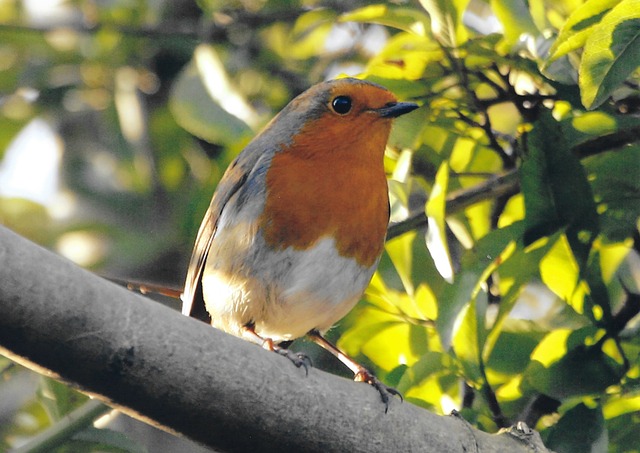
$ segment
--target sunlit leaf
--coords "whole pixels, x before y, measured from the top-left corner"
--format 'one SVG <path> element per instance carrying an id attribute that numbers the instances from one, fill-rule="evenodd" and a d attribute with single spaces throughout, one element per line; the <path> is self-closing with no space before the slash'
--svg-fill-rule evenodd
<path id="1" fill-rule="evenodd" d="M 626 243 L 600 244 L 598 248 L 603 281 L 609 284 L 615 277 L 618 270 L 631 250 L 631 240 Z"/>
<path id="2" fill-rule="evenodd" d="M 607 100 L 615 89 L 640 66 L 640 0 L 623 0 L 604 16 L 600 24 L 596 26 L 586 41 L 579 71 L 580 75 L 579 82 L 581 93 L 582 102 L 585 107 L 592 109 L 597 107 Z"/>
<path id="3" fill-rule="evenodd" d="M 424 283 L 431 285 L 438 284 L 438 279 L 435 278 L 438 274 L 428 253 L 421 235 L 415 232 L 411 232 L 386 242 L 385 248 L 404 286 L 406 292 L 412 295 L 417 285 Z M 433 288 L 436 293 L 438 288 Z"/>
<path id="4" fill-rule="evenodd" d="M 607 12 L 622 0 L 589 0 L 579 7 L 572 13 L 564 24 L 555 42 L 549 51 L 549 56 L 548 61 L 551 62 L 564 55 L 583 46 L 587 39 L 593 31 L 593 29 L 601 20 Z"/>
<path id="5" fill-rule="evenodd" d="M 394 93 L 401 99 L 409 100 L 410 99 L 419 99 L 427 95 L 429 91 L 429 87 L 421 80 L 414 80 L 386 78 L 374 74 L 370 74 L 365 71 L 362 75 L 363 79 L 382 85 Z M 413 132 L 421 131 L 425 123 L 418 119 L 421 115 L 428 116 L 424 109 L 420 109 L 408 115 L 404 115 L 394 120 L 394 127 L 392 130 L 392 138 L 396 132 L 404 134 L 396 129 L 407 127 Z M 391 143 L 399 143 L 400 147 L 406 146 L 402 141 L 396 142 L 392 141 Z M 404 123 L 404 127 L 399 125 Z M 412 120 L 408 122 L 407 118 Z"/>
<path id="6" fill-rule="evenodd" d="M 493 34 L 482 36 L 477 36 L 461 45 L 461 49 L 465 50 L 467 55 L 465 60 L 465 64 L 469 69 L 484 70 L 493 63 L 502 64 L 506 63 L 510 65 L 514 63 L 512 58 L 506 58 L 504 54 L 499 51 L 499 44 L 502 39 L 502 35 L 498 33 L 491 33 Z"/>
<path id="7" fill-rule="evenodd" d="M 454 335 L 452 344 L 454 352 L 460 363 L 466 380 L 474 384 L 479 387 L 483 385 L 483 362 L 482 353 L 486 336 L 485 322 L 487 303 L 487 298 L 485 293 L 480 293 L 471 303 L 467 305 L 461 314 L 461 321 Z"/>
<path id="8" fill-rule="evenodd" d="M 498 225 L 499 229 L 505 227 L 517 221 L 523 220 L 525 215 L 524 204 L 524 199 L 521 193 L 512 197 L 508 202 L 501 215 L 499 219 Z"/>
<path id="9" fill-rule="evenodd" d="M 52 422 L 58 420 L 71 411 L 81 402 L 87 400 L 86 396 L 72 389 L 66 385 L 50 378 L 41 377 L 40 384 L 38 391 L 39 397 L 39 401 L 44 407 Z"/>
<path id="10" fill-rule="evenodd" d="M 498 313 L 490 327 L 483 353 L 483 357 L 488 360 L 495 355 L 494 349 L 499 341 L 502 334 L 504 324 L 512 322 L 510 318 L 512 310 L 519 300 L 521 293 L 530 282 L 537 278 L 540 261 L 550 248 L 550 243 L 531 249 L 525 249 L 520 241 L 510 244 L 501 255 L 505 256 L 497 267 L 495 276 L 498 282 L 499 306 Z"/>
<path id="11" fill-rule="evenodd" d="M 407 400 L 421 406 L 425 406 L 440 413 L 450 413 L 453 407 L 442 408 L 447 401 L 451 401 L 459 387 L 458 370 L 454 360 L 447 354 L 439 352 L 427 352 L 413 365 L 406 368 L 396 387 Z"/>
<path id="12" fill-rule="evenodd" d="M 618 130 L 618 126 L 613 116 L 601 111 L 597 111 L 595 112 L 588 112 L 579 116 L 575 117 L 571 120 L 571 125 L 575 130 L 591 136 L 606 135 L 604 134 L 612 133 Z"/>
<path id="13" fill-rule="evenodd" d="M 575 112 L 565 115 L 559 113 L 559 117 L 564 117 L 560 122 L 562 129 L 562 133 L 569 145 L 581 156 L 600 154 L 626 146 L 635 142 L 635 136 L 639 120 L 631 115 L 618 115 L 611 111 L 601 109 L 589 112 Z M 602 149 L 593 149 L 593 143 L 599 139 L 602 144 Z"/>
<path id="14" fill-rule="evenodd" d="M 449 355 L 439 352 L 427 352 L 421 357 L 419 361 L 414 364 L 406 370 L 399 384 L 398 390 L 405 392 L 412 387 L 432 374 L 441 372 L 443 368 L 454 370 L 454 362 Z"/>
<path id="15" fill-rule="evenodd" d="M 447 239 L 446 212 L 446 200 L 448 189 L 449 167 L 446 161 L 439 167 L 434 185 L 425 209 L 428 220 L 428 226 L 426 238 L 427 247 L 434 261 L 436 267 L 444 279 L 451 283 L 453 279 L 453 266 L 449 250 Z"/>
<path id="16" fill-rule="evenodd" d="M 295 22 L 291 31 L 292 39 L 300 39 L 307 35 L 315 29 L 320 26 L 330 22 L 335 22 L 336 16 L 335 12 L 329 9 L 323 8 L 316 8 L 318 9 L 313 9 L 301 15 Z"/>
<path id="17" fill-rule="evenodd" d="M 339 21 L 344 22 L 350 21 L 359 22 L 374 23 L 387 26 L 392 27 L 422 36 L 425 36 L 429 30 L 429 18 L 421 11 L 417 9 L 384 4 L 375 4 L 351 11 L 340 16 Z"/>
<path id="18" fill-rule="evenodd" d="M 379 331 L 374 335 L 372 335 L 362 347 L 361 352 L 371 359 L 378 367 L 386 371 L 390 371 L 399 364 L 405 364 L 410 365 L 416 362 L 423 353 L 427 352 L 427 334 L 426 327 L 418 326 L 403 322 L 396 323 L 387 325 L 387 328 Z"/>
<path id="19" fill-rule="evenodd" d="M 553 245 L 540 261 L 540 275 L 545 285 L 561 298 L 569 303 L 578 313 L 585 314 L 584 298 L 588 290 L 585 282 L 581 281 L 581 276 L 580 267 L 572 253 L 571 248 L 565 235 L 562 235 L 550 241 Z"/>
<path id="20" fill-rule="evenodd" d="M 421 0 L 420 2 L 428 13 L 431 19 L 431 28 L 434 35 L 442 44 L 448 47 L 456 47 L 466 41 L 467 37 L 467 32 L 462 22 L 462 17 L 470 0 Z"/>
<path id="21" fill-rule="evenodd" d="M 335 12 L 329 9 L 314 9 L 299 17 L 294 25 L 293 29 L 286 37 L 284 50 L 289 58 L 293 58 L 299 60 L 304 60 L 325 53 L 326 49 L 327 39 L 334 27 L 337 16 Z"/>
<path id="22" fill-rule="evenodd" d="M 392 316 L 373 307 L 365 305 L 356 309 L 358 321 L 343 333 L 338 342 L 339 347 L 348 354 L 354 357 L 365 357 L 379 369 L 389 372 L 399 364 L 406 364 L 411 365 L 417 361 L 421 355 L 428 351 L 428 336 L 427 327 L 403 322 L 396 316 Z"/>
<path id="23" fill-rule="evenodd" d="M 524 33 L 532 36 L 537 36 L 539 32 L 533 20 L 527 3 L 523 0 L 491 0 L 491 7 L 502 25 L 504 29 L 504 39 L 509 46 L 515 45 Z"/>
<path id="24" fill-rule="evenodd" d="M 554 331 L 545 337 L 531 355 L 531 362 L 525 372 L 525 382 L 539 392 L 557 399 L 562 399 L 572 396 L 597 394 L 618 381 L 625 372 L 624 365 L 618 362 L 617 357 L 612 357 L 604 352 L 598 344 L 588 345 L 600 335 L 595 328 L 589 327 L 574 331 L 567 329 L 561 329 Z"/>
<path id="25" fill-rule="evenodd" d="M 245 111 L 241 103 L 235 104 L 234 97 L 224 98 L 221 91 L 218 99 L 212 98 L 211 94 L 203 77 L 203 73 L 198 70 L 196 64 L 192 62 L 182 72 L 173 86 L 170 103 L 170 107 L 176 121 L 179 125 L 191 133 L 209 142 L 227 144 L 232 143 L 251 131 L 247 123 L 231 112 Z M 241 110 L 233 110 L 231 103 L 235 105 Z M 229 105 L 221 106 L 220 102 L 225 103 L 229 101 Z M 222 78 L 226 78 L 226 75 L 218 75 Z M 224 86 L 218 87 L 224 91 Z M 208 78 L 214 75 L 209 73 Z"/>
<path id="26" fill-rule="evenodd" d="M 640 409 L 636 408 L 637 409 L 612 418 L 607 417 L 607 405 L 605 404 L 603 409 L 605 413 L 605 418 L 609 436 L 609 451 L 621 452 L 624 451 L 640 451 L 640 439 L 637 434 L 638 416 Z"/>
<path id="27" fill-rule="evenodd" d="M 608 419 L 620 416 L 626 414 L 640 414 L 640 394 L 636 393 L 632 393 L 630 394 L 625 394 L 613 396 L 607 400 L 603 407 L 603 413 L 605 418 Z"/>
<path id="28" fill-rule="evenodd" d="M 385 47 L 375 56 L 369 60 L 366 69 L 367 75 L 392 80 L 417 80 L 423 77 L 430 64 L 442 58 L 442 49 L 432 41 L 410 33 L 398 33 L 389 39 Z"/>
<path id="29" fill-rule="evenodd" d="M 0 195 L 0 223 L 6 227 L 11 229 L 28 238 L 41 244 L 48 244 L 51 240 L 51 235 L 48 228 L 52 221 L 50 214 L 47 211 L 46 207 L 39 203 L 23 198 L 7 198 Z"/>
<path id="30" fill-rule="evenodd" d="M 547 2 L 543 0 L 528 0 L 527 3 L 529 7 L 529 11 L 533 22 L 538 30 L 543 30 L 548 27 L 548 23 L 547 16 L 550 9 Z"/>
<path id="31" fill-rule="evenodd" d="M 522 223 L 515 223 L 508 227 L 494 231 L 478 241 L 472 249 L 465 252 L 461 261 L 461 269 L 456 275 L 454 283 L 445 287 L 439 298 L 438 313 L 436 324 L 442 343 L 445 348 L 450 346 L 455 322 L 464 306 L 475 298 L 481 286 L 490 273 L 504 258 L 502 254 L 512 241 L 522 233 Z"/>
<path id="32" fill-rule="evenodd" d="M 419 285 L 415 293 L 411 296 L 405 292 L 387 288 L 379 272 L 374 275 L 370 284 L 365 293 L 367 301 L 372 305 L 387 313 L 397 315 L 396 319 L 401 318 L 407 318 L 416 323 L 422 323 L 426 324 L 437 317 L 437 306 L 435 296 L 432 290 L 424 284 Z"/>

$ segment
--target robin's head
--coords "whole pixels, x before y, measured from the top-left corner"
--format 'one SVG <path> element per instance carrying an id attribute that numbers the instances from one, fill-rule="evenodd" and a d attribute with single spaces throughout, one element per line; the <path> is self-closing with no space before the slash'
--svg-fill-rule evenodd
<path id="1" fill-rule="evenodd" d="M 392 119 L 412 111 L 418 107 L 415 103 L 398 102 L 395 96 L 387 89 L 377 84 L 352 78 L 344 78 L 317 84 L 294 99 L 272 122 L 271 127 L 282 132 L 281 137 L 287 137 L 282 144 L 287 150 L 311 157 L 332 150 L 337 150 L 345 148 L 383 151 L 389 136 Z"/>
<path id="2" fill-rule="evenodd" d="M 346 148 L 354 151 L 361 149 L 366 152 L 372 150 L 383 151 L 389 136 L 392 119 L 417 108 L 415 103 L 399 103 L 394 95 L 382 86 L 352 78 L 346 78 L 331 81 L 316 85 L 292 101 L 287 110 L 287 114 L 299 115 L 304 118 L 303 125 L 294 139 L 292 148 L 301 152 L 315 154 L 320 150 L 323 154 L 332 149 L 338 150 Z"/>

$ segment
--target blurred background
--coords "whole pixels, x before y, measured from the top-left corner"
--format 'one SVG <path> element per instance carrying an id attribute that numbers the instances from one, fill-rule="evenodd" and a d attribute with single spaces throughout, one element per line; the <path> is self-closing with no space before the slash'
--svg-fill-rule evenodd
<path id="1" fill-rule="evenodd" d="M 0 0 L 0 224 L 107 278 L 181 287 L 199 224 L 224 169 L 253 136 L 291 99 L 314 83 L 341 75 L 359 75 L 387 86 L 401 98 L 428 106 L 397 120 L 385 158 L 394 224 L 378 271 L 363 300 L 329 335 L 346 351 L 374 369 L 384 381 L 402 391 L 406 400 L 443 415 L 458 409 L 473 425 L 492 433 L 524 413 L 556 451 L 640 452 L 637 427 L 640 422 L 640 343 L 632 293 L 640 288 L 640 181 L 640 145 L 627 143 L 638 136 L 639 74 L 635 47 L 624 47 L 605 71 L 590 58 L 637 34 L 638 0 L 604 2 L 575 0 L 329 1 L 287 0 Z M 0 452 L 20 445 L 48 428 L 62 425 L 69 411 L 84 410 L 88 420 L 64 439 L 45 440 L 29 451 L 201 452 L 210 451 L 93 404 L 82 394 L 0 357 Z M 303 341 L 293 344 L 310 354 L 316 367 L 349 376 L 334 360 Z M 530 243 L 526 233 L 548 214 L 554 216 Z M 610 316 L 625 309 L 632 317 L 616 321 Z M 178 310 L 178 301 L 158 297 L 160 301 Z M 564 211 L 586 213 L 567 220 Z M 530 177 L 519 188 L 517 175 Z M 590 236 L 580 243 L 578 230 Z"/>

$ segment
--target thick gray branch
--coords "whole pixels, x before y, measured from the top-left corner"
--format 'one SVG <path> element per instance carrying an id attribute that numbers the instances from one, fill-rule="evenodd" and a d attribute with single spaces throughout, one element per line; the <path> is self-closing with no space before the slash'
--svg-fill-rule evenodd
<path id="1" fill-rule="evenodd" d="M 495 436 L 480 432 L 456 417 L 441 417 L 407 403 L 393 402 L 387 415 L 377 392 L 370 386 L 330 375 L 312 368 L 307 376 L 286 359 L 216 330 L 201 322 L 191 319 L 102 279 L 0 227 L 0 352 L 28 366 L 71 383 L 136 417 L 179 433 L 212 447 L 228 451 L 390 452 L 394 451 L 467 452 L 531 452 L 539 439 L 524 432 L 525 442 L 513 433 Z"/>

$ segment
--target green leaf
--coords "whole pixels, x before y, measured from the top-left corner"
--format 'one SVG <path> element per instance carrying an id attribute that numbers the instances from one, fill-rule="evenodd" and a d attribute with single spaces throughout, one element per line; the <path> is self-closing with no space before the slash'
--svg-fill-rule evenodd
<path id="1" fill-rule="evenodd" d="M 597 108 L 611 96 L 612 92 L 640 66 L 640 0 L 623 0 L 604 16 L 600 24 L 595 27 L 585 43 L 584 51 L 579 70 L 579 84 L 581 92 L 581 99 L 584 106 L 589 109 Z"/>
<path id="2" fill-rule="evenodd" d="M 399 382 L 398 391 L 405 392 L 433 374 L 440 372 L 445 369 L 455 370 L 453 362 L 448 354 L 440 352 L 429 351 L 422 356 L 418 362 L 407 368 Z"/>
<path id="3" fill-rule="evenodd" d="M 498 277 L 498 284 L 500 299 L 498 314 L 490 329 L 483 353 L 483 357 L 488 360 L 496 354 L 495 349 L 502 336 L 504 323 L 509 323 L 512 310 L 520 298 L 521 291 L 534 279 L 538 278 L 540 262 L 551 246 L 550 244 L 530 249 L 524 247 L 520 240 L 512 244 L 514 249 L 510 256 L 507 251 L 503 252 L 506 257 L 496 270 Z M 514 239 L 518 239 L 522 236 L 515 236 Z"/>
<path id="4" fill-rule="evenodd" d="M 361 22 L 378 24 L 395 28 L 422 36 L 426 36 L 430 30 L 429 23 L 429 18 L 421 11 L 417 9 L 381 4 L 376 4 L 363 7 L 344 14 L 339 17 L 339 22 Z"/>
<path id="5" fill-rule="evenodd" d="M 440 413 L 450 413 L 453 406 L 452 400 L 459 389 L 459 371 L 450 355 L 440 352 L 431 351 L 422 355 L 418 362 L 411 366 L 406 367 L 396 387 L 403 395 L 406 400 L 418 405 Z"/>
<path id="6" fill-rule="evenodd" d="M 563 25 L 555 42 L 549 51 L 549 56 L 547 64 L 583 46 L 588 38 L 607 12 L 622 0 L 589 0 L 574 11 Z"/>
<path id="7" fill-rule="evenodd" d="M 528 8 L 533 22 L 537 30 L 545 30 L 548 26 L 547 16 L 550 12 L 551 9 L 545 0 L 527 0 Z"/>
<path id="8" fill-rule="evenodd" d="M 602 233 L 607 242 L 620 242 L 632 236 L 637 227 L 637 222 L 640 217 L 640 158 L 640 146 L 632 145 L 615 152 L 605 153 L 585 159 L 584 163 L 594 194 L 600 216 L 600 222 Z"/>
<path id="9" fill-rule="evenodd" d="M 524 240 L 526 246 L 542 238 L 564 230 L 565 235 L 560 237 L 540 264 L 541 277 L 546 285 L 570 304 L 579 313 L 584 314 L 594 321 L 608 320 L 611 312 L 608 293 L 602 279 L 597 253 L 592 250 L 593 243 L 600 230 L 599 218 L 595 199 L 584 169 L 579 161 L 570 151 L 560 124 L 554 121 L 549 114 L 543 114 L 528 137 L 526 144 L 528 153 L 521 167 L 521 185 L 525 200 L 525 220 L 526 228 Z"/>
<path id="10" fill-rule="evenodd" d="M 81 403 L 87 400 L 86 396 L 72 389 L 68 386 L 64 384 L 47 377 L 41 377 L 38 391 L 39 401 L 43 406 L 52 421 L 58 421 L 65 415 L 70 412 Z"/>
<path id="11" fill-rule="evenodd" d="M 637 432 L 638 414 L 640 414 L 640 393 L 637 389 L 637 376 L 634 383 L 636 389 L 629 392 L 615 393 L 609 395 L 604 399 L 602 409 L 609 433 L 609 451 L 622 452 L 640 451 L 640 438 Z"/>
<path id="12" fill-rule="evenodd" d="M 332 10 L 324 8 L 317 8 L 303 14 L 296 20 L 291 32 L 291 40 L 298 40 L 303 39 L 319 27 L 327 24 L 335 22 L 336 14 Z"/>
<path id="13" fill-rule="evenodd" d="M 286 33 L 282 42 L 283 47 L 279 51 L 288 58 L 299 60 L 305 60 L 320 55 L 324 55 L 326 51 L 327 38 L 334 27 L 337 16 L 335 12 L 329 9 L 324 9 L 321 8 L 312 10 L 299 17 L 290 33 L 287 28 L 282 27 L 282 31 Z"/>
<path id="14" fill-rule="evenodd" d="M 385 245 L 385 249 L 395 269 L 402 282 L 404 290 L 410 295 L 413 295 L 415 290 L 420 283 L 425 283 L 432 287 L 433 291 L 437 293 L 438 288 L 434 288 L 434 284 L 439 283 L 437 278 L 438 274 L 428 253 L 424 245 L 424 241 L 421 235 L 416 232 L 411 232 L 388 241 Z"/>
<path id="15" fill-rule="evenodd" d="M 507 44 L 510 47 L 514 46 L 520 39 L 523 34 L 527 34 L 533 36 L 537 36 L 539 32 L 535 24 L 528 6 L 524 0 L 491 0 L 491 5 L 492 9 L 502 25 L 504 29 L 504 37 Z"/>
<path id="16" fill-rule="evenodd" d="M 390 38 L 382 51 L 368 61 L 366 71 L 367 75 L 389 80 L 400 80 L 404 83 L 397 83 L 395 87 L 385 84 L 388 88 L 400 89 L 395 93 L 406 97 L 407 93 L 403 93 L 407 88 L 401 86 L 408 80 L 420 80 L 420 84 L 416 84 L 410 88 L 409 94 L 416 95 L 426 95 L 423 77 L 435 66 L 429 63 L 442 60 L 442 49 L 432 40 L 428 40 L 423 37 L 408 33 L 398 33 Z M 441 72 L 441 68 L 435 67 L 437 71 Z"/>
<path id="17" fill-rule="evenodd" d="M 595 453 L 606 453 L 608 444 L 608 434 L 606 428 L 601 406 L 597 405 L 588 406 L 584 403 L 580 403 L 565 413 L 556 425 L 551 429 L 545 445 L 549 448 L 558 453 L 572 453 L 576 452 Z"/>
<path id="18" fill-rule="evenodd" d="M 230 88 L 230 84 L 224 71 L 211 48 L 201 47 L 200 58 L 194 56 L 194 60 L 186 66 L 178 77 L 172 88 L 170 103 L 170 109 L 177 123 L 192 134 L 212 143 L 231 144 L 252 131 L 248 125 L 257 121 L 252 110 L 248 107 L 240 95 Z"/>
<path id="19" fill-rule="evenodd" d="M 640 414 L 640 393 L 637 393 L 612 395 L 603 406 L 603 412 L 606 419 L 609 419 L 621 416 L 627 414 Z"/>
<path id="20" fill-rule="evenodd" d="M 640 411 L 640 407 L 636 406 L 634 410 L 614 418 L 609 418 L 607 412 L 607 407 L 605 403 L 604 411 L 609 437 L 609 452 L 625 452 L 640 451 L 640 438 L 637 431 L 637 415 Z M 632 403 L 629 407 L 634 407 Z"/>
<path id="21" fill-rule="evenodd" d="M 456 355 L 462 367 L 465 379 L 479 387 L 483 385 L 484 381 L 482 371 L 484 367 L 482 354 L 486 337 L 485 319 L 486 315 L 487 301 L 486 293 L 478 293 L 475 300 L 470 303 L 463 312 L 461 323 L 454 336 L 452 345 Z"/>
<path id="22" fill-rule="evenodd" d="M 449 251 L 447 239 L 446 212 L 446 201 L 449 176 L 449 166 L 446 160 L 441 165 L 436 175 L 435 181 L 429 199 L 426 204 L 426 214 L 428 218 L 428 227 L 426 237 L 426 245 L 441 276 L 447 281 L 451 283 L 453 280 L 453 265 Z"/>
<path id="23" fill-rule="evenodd" d="M 515 319 L 508 319 L 505 323 L 501 331 L 490 355 L 486 362 L 493 375 L 514 376 L 523 372 L 530 362 L 530 355 L 545 335 L 538 324 L 534 321 L 530 321 Z"/>
<path id="24" fill-rule="evenodd" d="M 478 241 L 472 249 L 466 251 L 461 260 L 461 269 L 457 274 L 454 283 L 445 287 L 439 294 L 438 317 L 436 321 L 436 325 L 443 347 L 450 347 L 455 323 L 464 306 L 474 299 L 482 284 L 499 263 L 506 259 L 502 255 L 512 242 L 522 234 L 522 222 L 516 222 L 509 226 L 493 231 Z"/>
<path id="25" fill-rule="evenodd" d="M 559 329 L 552 332 L 543 339 L 531 355 L 531 361 L 524 374 L 524 382 L 539 392 L 560 400 L 570 397 L 597 394 L 619 381 L 625 372 L 625 367 L 615 348 L 611 350 L 608 343 L 615 340 L 605 340 L 603 349 L 596 341 L 602 334 L 592 327 L 587 327 L 575 331 L 568 329 Z"/>
<path id="26" fill-rule="evenodd" d="M 588 292 L 588 288 L 581 279 L 581 269 L 572 252 L 566 235 L 560 234 L 552 238 L 547 242 L 551 246 L 540 261 L 540 276 L 544 284 L 559 297 L 570 305 L 577 313 L 591 315 L 590 307 L 585 307 L 585 297 Z"/>
<path id="27" fill-rule="evenodd" d="M 428 13 L 431 19 L 431 27 L 433 34 L 440 43 L 447 47 L 453 48 L 458 46 L 466 41 L 468 37 L 467 32 L 462 22 L 462 17 L 470 0 L 420 0 L 420 2 Z"/>
<path id="28" fill-rule="evenodd" d="M 391 315 L 369 305 L 364 304 L 353 310 L 349 318 L 358 320 L 342 334 L 338 342 L 339 347 L 349 355 L 353 357 L 365 357 L 378 368 L 386 372 L 393 370 L 399 364 L 413 365 L 427 350 L 427 328 L 423 326 L 410 324 L 403 321 L 397 316 Z"/>
<path id="29" fill-rule="evenodd" d="M 596 246 L 592 249 L 586 261 L 582 262 L 578 261 L 566 234 L 559 234 L 550 239 L 545 246 L 547 251 L 540 260 L 540 277 L 545 285 L 574 309 L 576 313 L 587 316 L 593 322 L 610 321 L 611 311 L 609 296 L 600 266 L 600 253 Z"/>
<path id="30" fill-rule="evenodd" d="M 2 159 L 6 150 L 12 141 L 28 123 L 28 122 L 23 119 L 15 120 L 8 118 L 5 115 L 2 119 L 2 128 L 0 128 L 0 159 Z M 6 100 L 2 102 L 6 102 Z"/>
<path id="31" fill-rule="evenodd" d="M 524 244 L 529 245 L 541 238 L 552 234 L 562 228 L 567 227 L 567 237 L 581 269 L 586 262 L 592 244 L 598 230 L 598 218 L 591 188 L 587 180 L 584 169 L 577 158 L 572 154 L 562 132 L 561 126 L 545 111 L 540 116 L 532 132 L 525 136 L 524 146 L 527 152 L 520 170 L 522 191 L 525 199 L 525 225 Z"/>

